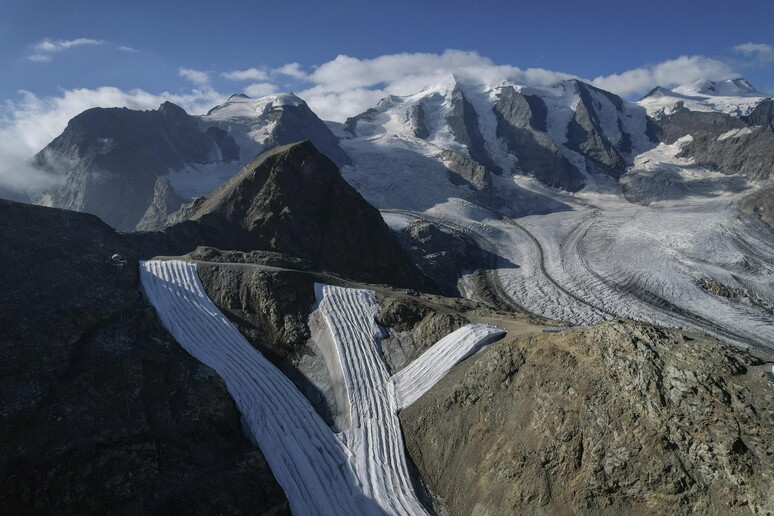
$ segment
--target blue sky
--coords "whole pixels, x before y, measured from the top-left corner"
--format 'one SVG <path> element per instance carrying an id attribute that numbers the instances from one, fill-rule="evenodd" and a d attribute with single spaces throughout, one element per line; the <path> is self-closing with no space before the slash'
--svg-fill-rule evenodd
<path id="1" fill-rule="evenodd" d="M 272 69 L 295 61 L 308 70 L 342 54 L 363 59 L 404 52 L 442 53 L 446 48 L 474 51 L 498 64 L 523 68 L 538 67 L 591 79 L 685 56 L 697 55 L 724 60 L 761 90 L 774 91 L 774 66 L 744 63 L 733 47 L 745 43 L 774 44 L 774 1 L 658 1 L 645 3 L 620 1 L 548 2 L 486 1 L 411 1 L 373 2 L 341 0 L 328 1 L 180 2 L 30 1 L 0 0 L 0 59 L 4 72 L 0 87 L 0 99 L 13 99 L 22 88 L 38 95 L 56 95 L 60 89 L 91 88 L 108 85 L 124 89 L 141 88 L 150 92 L 182 92 L 191 86 L 178 73 L 179 67 L 212 72 L 212 85 L 217 89 L 239 88 L 217 74 L 247 68 Z M 83 44 L 52 52 L 48 61 L 29 61 L 36 51 L 31 47 L 43 41 L 74 41 L 83 38 L 104 42 L 100 44 Z M 120 51 L 119 47 L 133 48 L 137 51 Z"/>
<path id="2" fill-rule="evenodd" d="M 278 91 L 296 91 L 322 118 L 342 120 L 371 106 L 385 94 L 409 94 L 451 73 L 489 80 L 507 79 L 547 84 L 572 74 L 631 99 L 659 84 L 669 86 L 704 78 L 719 79 L 744 76 L 761 91 L 774 95 L 774 4 L 771 0 L 627 2 L 620 0 L 530 2 L 487 0 L 404 1 L 372 2 L 351 0 L 219 2 L 196 0 L 181 2 L 135 0 L 131 2 L 82 1 L 0 0 L 0 179 L 59 134 L 72 116 L 92 106 L 115 106 L 152 110 L 167 98 L 193 112 L 203 112 L 236 91 L 258 96 Z"/>

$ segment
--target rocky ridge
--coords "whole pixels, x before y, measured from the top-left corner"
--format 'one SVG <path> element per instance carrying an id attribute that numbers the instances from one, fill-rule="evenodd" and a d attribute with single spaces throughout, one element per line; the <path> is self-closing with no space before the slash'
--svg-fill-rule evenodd
<path id="1" fill-rule="evenodd" d="M 442 499 L 449 514 L 504 514 L 527 511 L 533 514 L 605 514 L 676 513 L 731 514 L 766 513 L 773 510 L 770 489 L 774 474 L 771 458 L 774 453 L 774 394 L 758 366 L 761 361 L 711 339 L 620 319 L 584 329 L 551 332 L 502 340 L 458 367 L 415 404 L 401 412 L 407 448 L 429 488 Z"/>

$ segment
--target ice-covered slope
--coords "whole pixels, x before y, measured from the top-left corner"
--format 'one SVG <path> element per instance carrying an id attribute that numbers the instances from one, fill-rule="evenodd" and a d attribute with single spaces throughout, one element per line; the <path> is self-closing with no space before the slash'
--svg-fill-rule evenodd
<path id="1" fill-rule="evenodd" d="M 346 177 L 365 188 L 368 180 L 379 181 L 369 175 L 375 170 L 374 160 L 388 152 L 396 154 L 396 166 L 420 173 L 426 169 L 448 170 L 444 162 L 448 152 L 454 152 L 496 174 L 508 176 L 513 173 L 533 176 L 550 186 L 572 191 L 594 182 L 594 175 L 618 177 L 624 172 L 628 158 L 654 146 L 654 138 L 643 108 L 579 81 L 564 81 L 553 87 L 539 88 L 507 83 L 477 84 L 450 76 L 434 86 L 413 95 L 387 97 L 372 109 L 347 120 L 345 126 L 349 136 L 341 143 L 355 161 L 345 172 Z"/>
<path id="2" fill-rule="evenodd" d="M 740 131 L 752 122 L 720 113 L 694 113 L 728 119 L 730 125 L 713 136 L 712 143 L 740 150 L 733 159 L 715 160 L 729 177 L 717 173 L 717 167 L 702 168 L 679 154 L 689 140 L 657 147 L 656 137 L 681 131 L 678 122 L 657 127 L 641 106 L 577 81 L 565 81 L 553 87 L 537 88 L 511 84 L 477 85 L 450 80 L 408 97 L 390 97 L 371 110 L 348 121 L 349 137 L 341 141 L 354 161 L 341 172 L 401 232 L 412 219 L 430 223 L 474 242 L 495 258 L 484 276 L 460 272 L 459 289 L 474 300 L 493 290 L 530 312 L 576 324 L 589 324 L 621 316 L 706 332 L 736 344 L 764 346 L 774 341 L 772 270 L 765 257 L 772 252 L 772 238 L 766 227 L 739 211 L 740 202 L 759 186 L 733 174 L 745 174 L 752 179 L 768 177 L 762 171 L 741 169 L 734 163 L 766 163 L 745 153 L 744 141 L 769 130 L 769 111 L 757 108 L 759 128 Z M 450 152 L 482 167 L 481 148 L 496 167 L 490 167 L 488 195 L 454 179 L 444 158 Z M 704 84 L 680 94 L 710 98 L 711 88 L 740 108 L 763 100 L 745 82 Z M 710 133 L 722 126 L 697 120 L 699 130 Z M 568 185 L 579 179 L 585 187 L 574 194 Z M 737 294 L 723 297 L 723 288 L 706 287 L 719 283 Z M 475 118 L 463 116 L 472 108 Z M 466 103 L 461 109 L 460 91 Z"/>
<path id="3" fill-rule="evenodd" d="M 381 332 L 374 319 L 379 310 L 373 291 L 317 285 L 318 309 L 330 333 L 328 356 L 336 357 L 329 366 L 338 369 L 332 376 L 344 378 L 350 426 L 341 434 L 334 434 L 290 381 L 258 351 L 253 348 L 207 297 L 193 264 L 180 261 L 141 261 L 141 285 L 165 327 L 186 350 L 221 375 L 244 418 L 252 435 L 263 451 L 295 514 L 395 514 L 408 516 L 427 513 L 415 496 L 406 462 L 397 411 L 416 399 L 470 352 L 502 335 L 503 331 L 490 326 L 470 325 L 442 339 L 404 372 L 394 386 L 379 350 Z M 395 390 L 403 394 L 399 405 Z"/>
<path id="4" fill-rule="evenodd" d="M 768 97 L 751 86 L 746 79 L 741 78 L 723 81 L 713 81 L 702 79 L 690 84 L 668 89 L 660 86 L 653 89 L 641 99 L 637 103 L 646 109 L 650 116 L 668 115 L 674 112 L 678 107 L 682 106 L 693 111 L 705 111 L 720 112 L 738 116 L 748 115 L 757 105 Z"/>

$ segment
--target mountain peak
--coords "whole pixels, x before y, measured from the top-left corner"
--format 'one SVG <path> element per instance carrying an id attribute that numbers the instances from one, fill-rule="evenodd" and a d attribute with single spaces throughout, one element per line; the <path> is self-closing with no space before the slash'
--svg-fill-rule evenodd
<path id="1" fill-rule="evenodd" d="M 672 91 L 686 95 L 728 96 L 739 97 L 761 97 L 765 96 L 754 88 L 746 79 L 742 77 L 738 78 L 719 81 L 715 81 L 707 79 L 700 79 L 690 84 L 676 87 Z"/>

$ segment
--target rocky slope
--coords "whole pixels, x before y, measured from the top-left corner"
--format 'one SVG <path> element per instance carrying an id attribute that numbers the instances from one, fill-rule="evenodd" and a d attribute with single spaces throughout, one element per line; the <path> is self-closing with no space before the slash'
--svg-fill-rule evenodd
<path id="1" fill-rule="evenodd" d="M 244 437 L 239 415 L 221 379 L 184 352 L 158 324 L 151 309 L 137 290 L 137 254 L 124 238 L 92 215 L 0 201 L 0 230 L 5 241 L 0 253 L 0 282 L 14 287 L 0 291 L 0 343 L 5 357 L 0 368 L 0 511 L 4 514 L 245 514 L 250 513 L 287 514 L 287 504 L 260 451 Z M 111 267 L 107 259 L 118 251 L 129 261 L 124 267 Z"/>
<path id="2" fill-rule="evenodd" d="M 407 448 L 429 488 L 442 499 L 449 514 L 620 514 L 671 513 L 734 514 L 767 513 L 774 510 L 770 491 L 774 475 L 774 391 L 764 378 L 756 359 L 711 339 L 619 319 L 589 328 L 507 339 L 492 345 L 454 370 L 421 399 L 400 414 Z"/>
<path id="3" fill-rule="evenodd" d="M 222 249 L 275 251 L 310 261 L 313 267 L 342 274 L 358 279 L 419 288 L 430 287 L 429 282 L 417 271 L 384 222 L 379 212 L 367 203 L 340 175 L 334 163 L 320 153 L 311 142 L 307 141 L 274 149 L 259 156 L 212 194 L 187 205 L 171 218 L 173 225 L 165 229 L 165 233 L 176 241 L 189 245 L 188 249 L 176 250 L 175 254 L 190 251 L 192 241 Z"/>
<path id="4" fill-rule="evenodd" d="M 695 163 L 711 170 L 731 174 L 739 174 L 754 180 L 767 180 L 774 177 L 774 131 L 771 127 L 771 117 L 765 110 L 769 103 L 764 103 L 759 110 L 754 111 L 750 118 L 743 119 L 722 113 L 692 111 L 684 107 L 677 109 L 673 114 L 659 118 L 657 122 L 661 129 L 661 139 L 669 145 L 681 138 L 690 135 L 690 140 L 685 144 L 679 157 L 693 158 Z"/>

